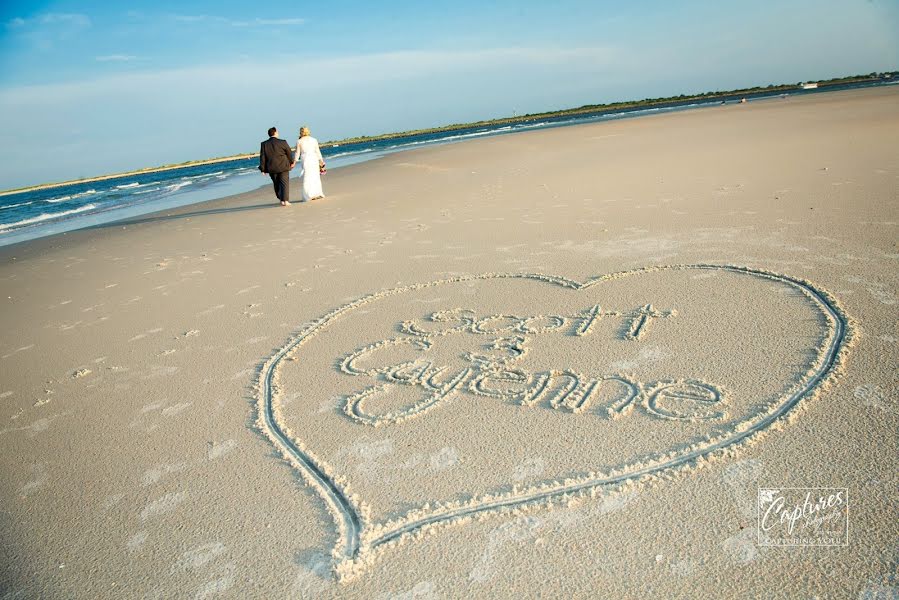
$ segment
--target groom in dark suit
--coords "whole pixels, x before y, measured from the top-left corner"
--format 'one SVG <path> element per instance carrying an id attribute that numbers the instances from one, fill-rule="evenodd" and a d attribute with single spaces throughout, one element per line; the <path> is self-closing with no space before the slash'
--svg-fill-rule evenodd
<path id="1" fill-rule="evenodd" d="M 271 127 L 268 131 L 269 139 L 261 143 L 259 169 L 263 174 L 267 174 L 271 177 L 274 187 L 274 191 L 282 206 L 289 206 L 289 172 L 295 165 L 294 156 L 287 142 L 278 138 L 278 132 L 276 127 Z"/>

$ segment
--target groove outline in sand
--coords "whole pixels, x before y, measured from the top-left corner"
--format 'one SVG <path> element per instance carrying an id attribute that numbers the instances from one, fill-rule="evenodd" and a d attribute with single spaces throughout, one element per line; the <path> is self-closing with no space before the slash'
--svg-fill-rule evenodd
<path id="1" fill-rule="evenodd" d="M 727 451 L 758 437 L 773 425 L 783 423 L 800 401 L 816 396 L 839 371 L 851 344 L 852 330 L 849 319 L 833 298 L 807 281 L 767 271 L 732 265 L 695 264 L 656 266 L 609 274 L 580 283 L 565 278 L 540 274 L 488 274 L 458 277 L 391 289 L 368 295 L 335 309 L 309 325 L 262 365 L 257 388 L 258 426 L 323 499 L 338 527 L 339 535 L 332 553 L 338 578 L 349 578 L 365 570 L 384 548 L 415 537 L 433 526 L 463 523 L 481 515 L 550 504 L 554 501 L 595 494 L 600 490 L 643 481 L 700 465 L 709 458 L 724 455 Z M 524 279 L 556 285 L 576 291 L 583 290 L 606 281 L 647 273 L 669 270 L 693 270 L 720 271 L 784 284 L 798 292 L 818 310 L 826 323 L 826 334 L 821 344 L 814 348 L 816 355 L 813 366 L 790 391 L 765 406 L 765 410 L 737 423 L 732 430 L 677 450 L 655 456 L 652 460 L 626 464 L 604 473 L 591 473 L 506 493 L 490 494 L 462 502 L 426 504 L 386 523 L 373 523 L 369 517 L 370 510 L 361 498 L 350 492 L 348 484 L 298 440 L 292 439 L 288 429 L 279 422 L 277 378 L 278 368 L 284 358 L 311 339 L 327 325 L 353 309 L 386 297 L 445 284 L 494 279 Z"/>

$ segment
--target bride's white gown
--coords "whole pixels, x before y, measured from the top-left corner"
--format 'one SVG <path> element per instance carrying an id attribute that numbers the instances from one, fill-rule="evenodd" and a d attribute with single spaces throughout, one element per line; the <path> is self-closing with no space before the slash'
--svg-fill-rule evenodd
<path id="1" fill-rule="evenodd" d="M 319 161 L 323 160 L 317 139 L 308 135 L 298 139 L 296 155 L 296 160 L 302 165 L 302 193 L 303 201 L 308 201 L 312 199 L 324 196 L 322 189 L 321 177 L 319 170 Z"/>

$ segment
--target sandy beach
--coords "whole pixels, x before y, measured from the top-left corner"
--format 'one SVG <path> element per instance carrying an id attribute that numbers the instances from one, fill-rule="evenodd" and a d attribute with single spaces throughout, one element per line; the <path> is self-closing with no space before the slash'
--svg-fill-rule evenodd
<path id="1" fill-rule="evenodd" d="M 898 594 L 899 478 L 897 471 L 899 320 L 899 87 L 770 100 L 486 138 L 395 154 L 324 175 L 326 199 L 281 208 L 268 185 L 255 192 L 0 249 L 0 474 L 0 598 L 759 598 L 892 598 Z M 771 498 L 759 490 L 844 490 L 825 511 L 834 543 L 777 545 L 759 530 Z M 782 519 L 766 535 L 784 534 Z"/>

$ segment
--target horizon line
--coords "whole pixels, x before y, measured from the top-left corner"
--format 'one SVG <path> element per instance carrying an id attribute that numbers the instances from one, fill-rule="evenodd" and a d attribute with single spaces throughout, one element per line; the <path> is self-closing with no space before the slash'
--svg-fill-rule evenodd
<path id="1" fill-rule="evenodd" d="M 782 83 L 720 91 L 720 90 L 655 98 L 632 99 L 600 104 L 591 104 L 542 112 L 508 116 L 471 122 L 440 125 L 432 127 L 370 135 L 353 136 L 324 142 L 320 145 L 324 148 L 347 143 L 358 143 L 445 131 L 450 131 L 480 125 L 501 124 L 524 121 L 531 118 L 541 118 L 599 111 L 603 108 L 645 104 L 656 104 L 700 98 L 714 98 L 742 93 L 777 92 L 790 89 L 802 89 L 802 83 L 826 84 L 820 91 L 827 91 L 827 85 L 889 79 L 899 74 L 899 70 L 894 70 L 836 77 L 828 80 L 809 81 L 794 83 Z M 250 158 L 258 154 L 253 152 L 212 158 L 190 160 L 179 163 L 154 166 L 115 173 L 92 176 L 56 182 L 48 182 L 15 188 L 0 190 L 0 197 L 32 191 L 100 181 L 138 175 Z"/>

